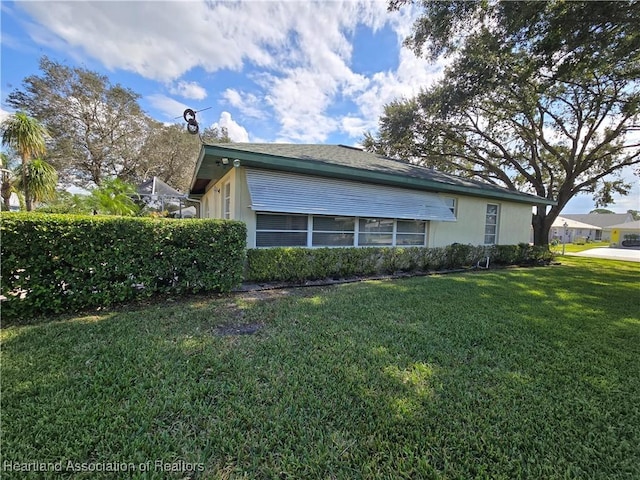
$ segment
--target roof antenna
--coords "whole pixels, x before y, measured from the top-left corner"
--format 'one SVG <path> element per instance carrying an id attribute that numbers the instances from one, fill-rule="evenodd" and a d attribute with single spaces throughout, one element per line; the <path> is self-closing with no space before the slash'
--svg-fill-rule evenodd
<path id="1" fill-rule="evenodd" d="M 188 108 L 184 111 L 182 116 L 187 123 L 187 130 L 189 134 L 195 135 L 199 133 L 199 125 L 196 118 L 196 113 L 207 110 L 213 107 L 207 107 L 207 108 L 196 111 L 192 109 Z M 200 136 L 201 144 L 202 142 L 202 136 Z M 180 118 L 179 116 L 175 118 Z"/>

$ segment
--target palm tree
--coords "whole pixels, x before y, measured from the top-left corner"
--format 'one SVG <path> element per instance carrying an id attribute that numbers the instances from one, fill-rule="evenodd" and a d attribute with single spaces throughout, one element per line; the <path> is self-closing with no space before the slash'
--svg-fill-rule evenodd
<path id="1" fill-rule="evenodd" d="M 32 196 L 29 191 L 30 183 L 26 177 L 29 170 L 25 167 L 33 158 L 44 154 L 46 150 L 45 139 L 48 135 L 46 128 L 35 119 L 22 112 L 17 112 L 3 122 L 1 126 L 2 132 L 2 145 L 11 147 L 20 155 L 22 162 L 21 179 L 24 190 L 27 211 L 32 211 Z"/>
<path id="2" fill-rule="evenodd" d="M 4 152 L 0 152 L 0 177 L 1 179 L 0 196 L 2 200 L 1 210 L 10 210 L 10 200 L 11 194 L 15 192 L 15 188 L 13 178 L 13 172 L 9 168 L 9 157 Z"/>
<path id="3" fill-rule="evenodd" d="M 103 181 L 101 186 L 91 191 L 91 195 L 89 198 L 89 204 L 98 212 L 102 214 L 129 216 L 135 216 L 140 210 L 140 206 L 133 201 L 133 198 L 139 198 L 135 186 L 116 178 Z"/>
<path id="4" fill-rule="evenodd" d="M 25 203 L 29 204 L 33 206 L 39 202 L 56 199 L 56 187 L 58 179 L 58 174 L 54 167 L 43 160 L 39 159 L 34 159 L 27 163 L 19 166 L 16 171 L 18 178 L 16 185 L 17 188 L 25 192 Z"/>

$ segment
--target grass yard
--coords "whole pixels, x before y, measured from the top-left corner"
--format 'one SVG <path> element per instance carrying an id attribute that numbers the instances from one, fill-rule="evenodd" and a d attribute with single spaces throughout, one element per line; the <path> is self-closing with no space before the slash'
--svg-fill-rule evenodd
<path id="1" fill-rule="evenodd" d="M 580 244 L 572 243 L 568 243 L 564 245 L 565 251 L 567 253 L 576 253 L 595 248 L 606 247 L 610 247 L 610 242 L 591 242 L 587 243 Z M 557 245 L 550 246 L 551 250 L 557 254 L 561 255 L 563 250 L 563 246 L 561 243 Z"/>
<path id="2" fill-rule="evenodd" d="M 49 468 L 73 472 L 73 478 L 390 478 L 495 479 L 640 478 L 640 264 L 568 257 L 557 267 L 480 272 L 362 283 L 240 297 L 198 298 L 1 329 L 2 478 L 30 478 L 14 471 L 31 462 L 50 462 Z M 53 477 L 53 473 L 31 472 L 31 478 Z M 121 468 L 127 474 L 92 471 Z"/>

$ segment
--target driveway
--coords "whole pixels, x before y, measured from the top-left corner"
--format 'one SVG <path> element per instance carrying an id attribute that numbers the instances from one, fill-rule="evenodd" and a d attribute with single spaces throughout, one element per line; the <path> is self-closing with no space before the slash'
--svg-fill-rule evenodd
<path id="1" fill-rule="evenodd" d="M 572 253 L 566 252 L 567 255 L 586 257 L 629 261 L 640 262 L 640 250 L 605 247 L 598 247 L 580 252 Z"/>

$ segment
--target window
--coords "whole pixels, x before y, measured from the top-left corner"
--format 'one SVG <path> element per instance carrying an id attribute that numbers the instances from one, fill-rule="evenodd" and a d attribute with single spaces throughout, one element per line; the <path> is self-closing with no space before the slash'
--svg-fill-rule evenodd
<path id="1" fill-rule="evenodd" d="M 496 244 L 497 240 L 499 206 L 495 204 L 488 204 L 486 210 L 485 232 L 484 237 L 484 244 Z"/>
<path id="2" fill-rule="evenodd" d="M 293 246 L 315 247 L 368 246 L 426 246 L 426 222 L 422 221 L 345 217 L 315 216 L 311 215 L 258 213 L 256 217 L 256 247 Z"/>
<path id="3" fill-rule="evenodd" d="M 442 199 L 445 204 L 449 209 L 454 216 L 456 216 L 457 203 L 456 198 L 450 197 L 446 197 Z"/>
<path id="4" fill-rule="evenodd" d="M 390 219 L 359 219 L 359 227 L 358 246 L 389 246 L 393 245 L 393 240 L 394 220 Z"/>
<path id="5" fill-rule="evenodd" d="M 315 216 L 313 221 L 312 246 L 353 246 L 355 233 L 355 218 L 343 217 L 329 217 Z"/>
<path id="6" fill-rule="evenodd" d="M 308 216 L 304 215 L 284 215 L 258 214 L 256 217 L 256 247 L 262 247 L 285 246 L 307 246 L 307 234 Z"/>
<path id="7" fill-rule="evenodd" d="M 422 246 L 426 245 L 426 222 L 422 221 L 412 221 L 398 220 L 397 223 L 396 246 Z"/>
<path id="8" fill-rule="evenodd" d="M 232 183 L 228 182 L 224 184 L 224 199 L 223 203 L 224 207 L 223 216 L 226 220 L 231 218 L 231 184 Z"/>

